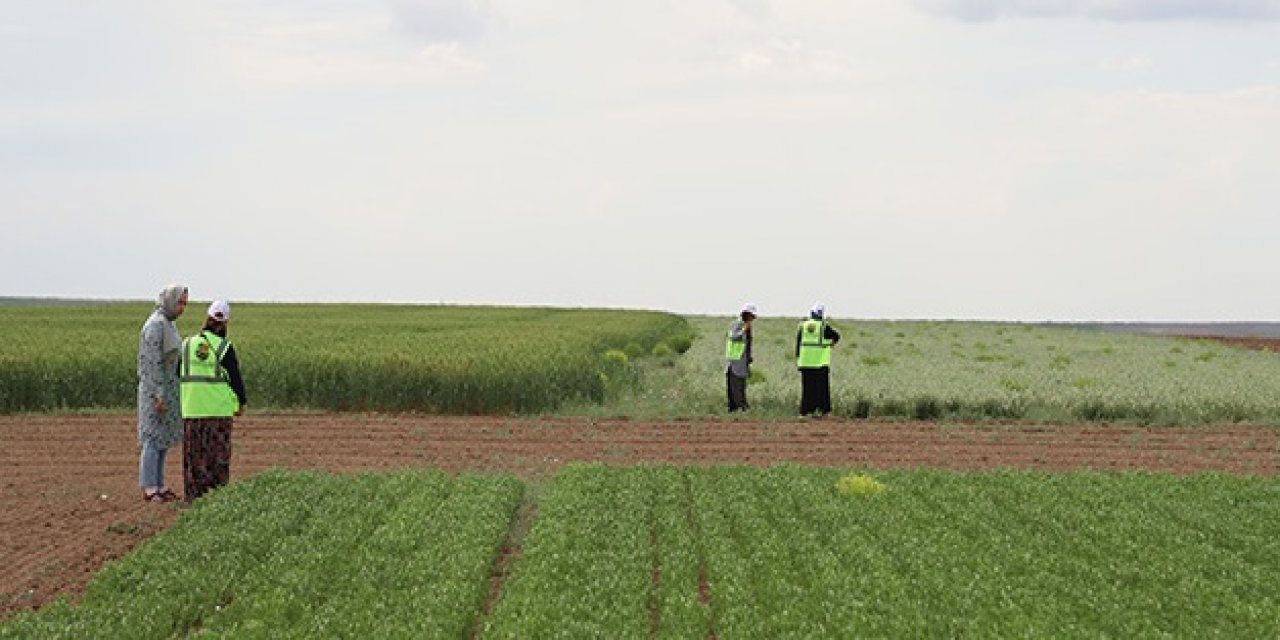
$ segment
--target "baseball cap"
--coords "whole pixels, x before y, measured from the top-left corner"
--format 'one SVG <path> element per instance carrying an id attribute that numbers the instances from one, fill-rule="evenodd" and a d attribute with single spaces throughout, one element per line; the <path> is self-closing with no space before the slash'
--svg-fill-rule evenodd
<path id="1" fill-rule="evenodd" d="M 230 320 L 230 312 L 229 303 L 223 300 L 215 300 L 209 307 L 207 313 L 208 317 L 224 322 Z"/>
<path id="2" fill-rule="evenodd" d="M 815 317 L 823 317 L 825 313 L 825 306 L 820 302 L 814 304 L 810 311 L 810 314 Z"/>
<path id="3" fill-rule="evenodd" d="M 741 312 L 744 313 L 749 313 L 754 316 L 754 315 L 758 315 L 757 310 L 757 306 L 753 303 L 747 303 L 742 307 Z"/>

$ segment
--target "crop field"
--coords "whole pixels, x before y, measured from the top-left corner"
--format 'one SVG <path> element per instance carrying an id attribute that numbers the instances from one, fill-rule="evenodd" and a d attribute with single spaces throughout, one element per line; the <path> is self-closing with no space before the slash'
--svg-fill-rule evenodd
<path id="1" fill-rule="evenodd" d="M 440 472 L 406 472 L 343 477 L 311 473 L 273 472 L 233 486 L 186 512 L 177 525 L 121 562 L 104 568 L 76 607 L 60 603 L 0 627 L 0 637 L 164 638 L 196 633 L 220 637 L 463 637 L 488 593 L 488 576 L 523 488 L 512 476 L 447 476 Z"/>
<path id="2" fill-rule="evenodd" d="M 1280 427 L 1280 355 L 1210 341 L 998 323 L 833 321 L 843 335 L 832 366 L 834 417 L 801 420 L 792 320 L 758 320 L 748 414 L 724 416 L 724 319 L 633 311 L 372 305 L 238 304 L 232 329 L 250 393 L 249 413 L 235 421 L 233 484 L 186 507 L 140 502 L 133 411 L 138 332 L 150 304 L 0 304 L 0 637 L 589 637 L 688 638 L 821 637 L 1280 637 Z M 179 323 L 184 336 L 198 328 L 199 303 Z M 176 453 L 167 472 L 171 485 L 182 484 Z"/>
<path id="3" fill-rule="evenodd" d="M 378 410 L 457 414 L 566 413 L 656 418 L 715 415 L 724 412 L 723 348 L 729 318 L 683 317 L 661 312 L 441 306 L 237 304 L 231 336 L 240 353 L 254 409 Z M 1280 356 L 1209 341 L 1031 325 L 968 322 L 836 321 L 843 338 L 833 355 L 832 390 L 835 414 L 842 417 L 941 420 L 1012 420 L 1195 425 L 1239 422 L 1280 426 Z M 143 304 L 106 303 L 90 305 L 0 305 L 0 324 L 6 337 L 0 348 L 0 414 L 22 411 L 128 409 L 135 403 L 137 333 L 150 308 Z M 780 319 L 757 320 L 753 374 L 748 394 L 755 417 L 778 419 L 795 415 L 799 400 L 799 380 L 794 364 L 795 321 Z M 200 304 L 178 321 L 185 336 L 198 330 Z"/>
<path id="4" fill-rule="evenodd" d="M 689 329 L 684 318 L 660 312 L 440 306 L 236 304 L 229 336 L 237 348 L 253 408 L 418 411 L 445 413 L 524 413 L 551 410 L 568 401 L 601 402 L 613 391 L 635 384 L 630 359 L 655 352 L 671 354 L 688 348 Z M 4 342 L 0 346 L 0 412 L 124 408 L 135 405 L 138 334 L 152 307 L 144 304 L 105 303 L 82 305 L 0 305 Z M 178 322 L 181 335 L 191 335 L 199 331 L 204 307 L 194 302 Z"/>
<path id="5" fill-rule="evenodd" d="M 436 471 L 356 475 L 268 472 L 219 492 L 183 514 L 176 525 L 98 575 L 78 605 L 58 604 L 2 622 L 0 637 L 169 637 L 191 633 L 221 637 L 567 637 L 653 638 L 1034 636 L 1075 637 L 1273 637 L 1280 632 L 1280 595 L 1274 588 L 1280 552 L 1273 525 L 1280 520 L 1280 480 L 1206 473 L 1194 475 L 888 470 L 869 473 L 883 491 L 861 494 L 839 490 L 849 471 L 788 465 L 698 467 L 569 465 L 539 491 L 531 527 L 498 590 L 491 588 L 496 559 L 514 521 L 525 485 L 507 474 L 447 476 Z"/>
<path id="6" fill-rule="evenodd" d="M 1245 349 L 1203 340 L 1126 334 L 1032 325 L 960 322 L 836 321 L 831 321 L 843 338 L 834 350 L 831 376 L 833 411 L 841 417 L 940 420 L 1020 420 L 1062 422 L 1127 422 L 1168 425 L 1190 425 L 1241 422 L 1280 426 L 1280 358 L 1274 353 Z M 723 349 L 730 318 L 690 318 L 700 337 L 690 350 L 634 403 L 658 415 L 724 412 Z M 768 319 L 755 321 L 753 376 L 747 389 L 754 416 L 790 416 L 799 409 L 800 384 L 794 357 L 796 321 Z"/>

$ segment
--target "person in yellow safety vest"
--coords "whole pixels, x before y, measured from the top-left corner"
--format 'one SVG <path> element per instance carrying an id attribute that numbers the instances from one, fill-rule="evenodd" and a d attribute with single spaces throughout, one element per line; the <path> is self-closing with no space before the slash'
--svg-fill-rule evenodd
<path id="1" fill-rule="evenodd" d="M 242 415 L 247 399 L 236 352 L 226 336 L 230 315 L 229 303 L 219 300 L 210 304 L 202 330 L 198 335 L 187 338 L 183 343 L 181 362 L 181 399 L 184 429 L 184 498 L 189 502 L 217 487 L 227 484 L 230 478 L 231 442 L 233 418 Z"/>
<path id="2" fill-rule="evenodd" d="M 832 410 L 830 396 L 830 382 L 829 378 L 832 348 L 840 339 L 840 334 L 825 321 L 825 306 L 817 302 L 810 311 L 809 318 L 801 322 L 797 330 L 795 351 L 802 382 L 802 394 L 800 412 L 801 416 L 830 414 Z"/>
<path id="3" fill-rule="evenodd" d="M 726 376 L 729 413 L 748 409 L 746 394 L 747 381 L 750 375 L 750 365 L 752 361 L 752 325 L 757 313 L 756 305 L 748 303 L 743 306 L 738 318 L 733 321 L 728 332 L 726 347 Z"/>

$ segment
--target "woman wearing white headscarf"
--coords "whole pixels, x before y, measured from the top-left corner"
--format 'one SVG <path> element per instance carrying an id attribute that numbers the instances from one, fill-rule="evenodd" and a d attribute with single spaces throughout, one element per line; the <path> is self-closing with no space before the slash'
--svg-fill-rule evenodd
<path id="1" fill-rule="evenodd" d="M 830 368 L 832 348 L 840 341 L 840 334 L 826 321 L 824 304 L 816 303 L 810 310 L 809 318 L 801 322 L 797 331 L 795 349 L 797 364 L 802 380 L 802 393 L 800 411 L 802 416 L 831 414 L 832 410 L 830 395 Z"/>
<path id="2" fill-rule="evenodd" d="M 182 342 L 175 321 L 184 311 L 188 301 L 188 288 L 182 285 L 171 285 L 160 292 L 155 309 L 142 327 L 138 360 L 138 436 L 141 453 L 139 469 L 140 483 L 144 501 L 164 503 L 178 498 L 164 483 L 164 463 L 169 448 L 184 441 L 180 401 L 179 357 Z"/>

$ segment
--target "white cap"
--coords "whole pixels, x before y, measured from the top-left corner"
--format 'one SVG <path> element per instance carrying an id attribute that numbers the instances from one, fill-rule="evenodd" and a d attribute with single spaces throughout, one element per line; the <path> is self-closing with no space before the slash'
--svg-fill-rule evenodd
<path id="1" fill-rule="evenodd" d="M 211 318 L 224 322 L 230 320 L 230 312 L 229 303 L 223 300 L 215 300 L 209 307 L 206 315 Z"/>
<path id="2" fill-rule="evenodd" d="M 741 313 L 748 313 L 754 316 L 758 315 L 757 310 L 757 306 L 753 303 L 747 303 L 741 308 Z"/>
<path id="3" fill-rule="evenodd" d="M 818 317 L 823 317 L 825 313 L 825 306 L 819 302 L 814 304 L 810 311 L 811 316 Z"/>

